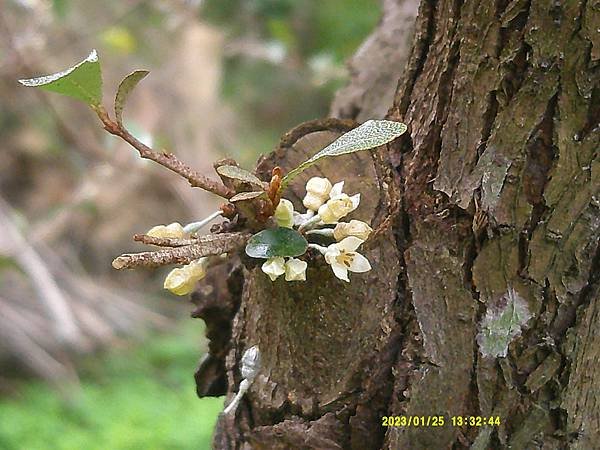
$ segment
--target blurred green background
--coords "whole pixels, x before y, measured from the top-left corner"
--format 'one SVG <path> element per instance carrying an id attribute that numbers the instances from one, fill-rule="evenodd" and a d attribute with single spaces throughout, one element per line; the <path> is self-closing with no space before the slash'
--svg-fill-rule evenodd
<path id="1" fill-rule="evenodd" d="M 131 70 L 142 68 L 152 71 L 132 96 L 126 114 L 126 124 L 140 138 L 158 148 L 169 148 L 189 164 L 212 176 L 212 161 L 228 155 L 250 169 L 260 154 L 270 151 L 284 132 L 304 121 L 326 116 L 334 93 L 347 81 L 346 61 L 378 22 L 380 6 L 377 0 L 182 0 L 176 1 L 0 0 L 0 355 L 0 449 L 209 449 L 212 430 L 224 399 L 197 399 L 192 374 L 206 346 L 201 321 L 189 319 L 190 305 L 161 291 L 165 270 L 116 273 L 109 262 L 120 253 L 143 250 L 130 237 L 157 224 L 197 220 L 216 208 L 214 197 L 190 188 L 184 181 L 140 159 L 125 145 L 102 132 L 92 113 L 75 101 L 18 87 L 16 79 L 58 71 L 84 58 L 95 47 L 101 55 L 105 90 L 111 97 L 119 80 Z"/>

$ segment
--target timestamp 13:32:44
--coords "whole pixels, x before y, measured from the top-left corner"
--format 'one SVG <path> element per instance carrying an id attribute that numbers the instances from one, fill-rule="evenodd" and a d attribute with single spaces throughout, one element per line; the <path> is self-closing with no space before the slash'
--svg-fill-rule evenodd
<path id="1" fill-rule="evenodd" d="M 498 416 L 451 416 L 448 418 L 443 415 L 430 415 L 426 416 L 406 415 L 398 416 L 382 416 L 382 427 L 441 427 L 445 426 L 462 427 L 468 426 L 472 427 L 493 426 L 501 426 L 501 418 Z"/>

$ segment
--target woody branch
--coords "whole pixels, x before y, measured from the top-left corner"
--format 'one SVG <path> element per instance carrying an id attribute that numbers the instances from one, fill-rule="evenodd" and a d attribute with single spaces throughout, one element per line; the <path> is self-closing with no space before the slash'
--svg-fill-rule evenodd
<path id="1" fill-rule="evenodd" d="M 121 138 L 137 150 L 142 158 L 152 160 L 178 174 L 188 180 L 192 187 L 199 187 L 205 190 L 227 199 L 231 198 L 236 193 L 224 185 L 208 178 L 186 165 L 181 161 L 172 153 L 160 152 L 155 151 L 140 141 L 128 132 L 122 125 L 117 122 L 112 120 L 102 106 L 94 108 L 98 116 L 102 122 L 106 131 Z"/>

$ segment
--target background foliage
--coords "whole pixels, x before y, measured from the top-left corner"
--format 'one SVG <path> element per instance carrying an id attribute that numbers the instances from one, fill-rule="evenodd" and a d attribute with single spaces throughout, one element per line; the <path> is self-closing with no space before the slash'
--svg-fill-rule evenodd
<path id="1" fill-rule="evenodd" d="M 189 321 L 177 331 L 167 336 L 149 335 L 139 347 L 114 348 L 103 358 L 88 358 L 81 362 L 81 385 L 76 392 L 63 393 L 50 389 L 40 381 L 31 381 L 21 388 L 19 394 L 0 401 L 0 449 L 55 450 L 100 450 L 167 449 L 210 448 L 210 439 L 217 414 L 223 409 L 223 398 L 199 399 L 195 397 L 192 374 L 200 348 L 195 344 L 198 339 L 198 325 Z"/>

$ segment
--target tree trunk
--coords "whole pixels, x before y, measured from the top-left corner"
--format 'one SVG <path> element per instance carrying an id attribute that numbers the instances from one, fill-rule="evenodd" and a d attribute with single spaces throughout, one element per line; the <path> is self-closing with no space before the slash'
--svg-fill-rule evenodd
<path id="1" fill-rule="evenodd" d="M 246 258 L 230 267 L 229 290 L 217 273 L 221 295 L 214 299 L 211 292 L 196 293 L 197 315 L 206 319 L 212 348 L 196 374 L 199 395 L 232 395 L 240 384 L 239 361 L 245 349 L 257 344 L 262 356 L 261 369 L 235 414 L 219 417 L 214 444 L 217 449 L 399 449 L 494 448 L 593 449 L 600 445 L 600 333 L 600 141 L 598 123 L 600 112 L 600 7 L 598 1 L 421 0 L 412 51 L 405 70 L 394 75 L 400 81 L 388 117 L 409 124 L 407 136 L 376 152 L 338 158 L 305 173 L 346 181 L 346 193 L 361 192 L 364 199 L 356 217 L 370 222 L 376 231 L 365 250 L 374 270 L 353 276 L 349 285 L 335 278 L 321 259 L 310 264 L 306 283 L 271 282 Z M 258 173 L 266 173 L 274 164 L 288 169 L 354 125 L 348 121 L 326 120 L 305 124 L 285 136 L 279 148 L 259 164 Z M 287 197 L 299 206 L 303 185 L 300 179 Z M 391 427 L 381 426 L 383 416 L 411 417 L 410 426 L 401 418 Z M 499 417 L 500 424 L 480 426 L 489 417 Z M 358 117 L 361 107 L 352 107 L 351 116 Z"/>

